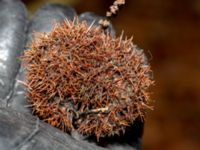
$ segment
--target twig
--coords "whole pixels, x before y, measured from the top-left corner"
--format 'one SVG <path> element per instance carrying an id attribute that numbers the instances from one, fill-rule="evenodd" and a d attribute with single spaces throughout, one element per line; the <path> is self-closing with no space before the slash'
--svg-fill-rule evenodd
<path id="1" fill-rule="evenodd" d="M 108 18 L 104 19 L 101 19 L 99 22 L 99 23 L 105 31 L 106 28 L 107 29 L 110 24 L 110 19 L 115 15 L 116 15 L 119 10 L 119 7 L 125 4 L 125 0 L 115 0 L 114 2 L 110 7 L 109 11 L 106 12 L 106 17 Z"/>

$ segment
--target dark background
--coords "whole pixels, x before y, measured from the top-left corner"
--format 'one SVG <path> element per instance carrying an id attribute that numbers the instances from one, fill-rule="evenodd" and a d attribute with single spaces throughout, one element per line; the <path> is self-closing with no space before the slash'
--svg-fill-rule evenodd
<path id="1" fill-rule="evenodd" d="M 127 5 L 123 7 L 118 16 L 112 20 L 118 35 L 119 35 L 123 29 L 125 33 L 130 38 L 133 34 L 133 40 L 135 44 L 144 49 L 150 60 L 154 72 L 155 86 L 152 88 L 153 94 L 152 98 L 154 101 L 155 110 L 148 113 L 143 140 L 143 150 L 200 150 L 200 84 L 200 0 L 127 0 Z M 31 0 L 24 0 L 29 10 L 30 15 L 41 6 L 45 3 L 50 2 L 54 2 L 72 5 L 77 11 L 79 13 L 87 11 L 92 11 L 100 15 L 104 15 L 109 6 L 114 0 Z"/>

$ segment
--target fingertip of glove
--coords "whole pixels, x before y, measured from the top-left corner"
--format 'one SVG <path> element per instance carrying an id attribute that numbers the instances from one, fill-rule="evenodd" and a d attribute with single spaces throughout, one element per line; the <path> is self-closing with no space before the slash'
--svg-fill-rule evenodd
<path id="1" fill-rule="evenodd" d="M 76 12 L 74 8 L 66 5 L 56 4 L 47 4 L 43 6 L 36 12 L 36 15 L 39 15 L 41 13 L 48 15 L 49 13 L 49 15 L 53 15 L 56 19 L 56 17 L 60 17 L 61 19 L 68 18 L 66 19 L 71 19 L 71 21 L 74 17 L 75 15 L 76 17 Z"/>
<path id="2" fill-rule="evenodd" d="M 85 12 L 79 15 L 79 20 L 81 21 L 85 21 L 89 24 L 90 24 L 94 23 L 92 22 L 95 21 L 94 24 L 94 25 L 99 26 L 99 20 L 104 19 L 106 18 L 101 16 L 100 16 L 92 12 Z M 107 30 L 108 30 L 108 33 L 109 31 L 114 38 L 115 35 L 115 30 L 111 22 Z"/>
<path id="3" fill-rule="evenodd" d="M 75 16 L 77 16 L 76 12 L 73 7 L 68 6 L 64 6 L 60 4 L 47 4 L 43 6 L 38 10 L 36 12 L 33 16 L 31 21 L 30 22 L 29 26 L 28 41 L 31 39 L 34 31 L 39 32 L 50 32 L 55 22 L 60 22 L 65 20 L 66 19 L 72 20 Z"/>
<path id="4" fill-rule="evenodd" d="M 34 30 L 38 30 L 42 32 L 48 32 L 52 27 L 53 20 L 54 21 L 62 21 L 67 18 L 68 19 L 73 19 L 75 15 L 76 17 L 76 12 L 72 7 L 60 5 L 61 4 L 47 4 L 43 6 L 33 15 L 30 27 L 34 27 Z"/>
<path id="5" fill-rule="evenodd" d="M 12 0 L 0 0 L 0 22 L 1 20 L 0 27 L 0 56 L 1 54 L 0 61 L 0 82 L 1 80 L 0 87 L 0 98 L 5 104 L 7 107 L 7 100 L 6 100 L 9 96 L 14 85 L 14 80 L 17 74 L 19 67 L 19 62 L 17 58 L 21 54 L 23 47 L 24 49 L 26 35 L 25 35 L 27 27 L 27 13 L 26 9 L 24 5 L 21 1 L 17 0 L 16 1 Z"/>

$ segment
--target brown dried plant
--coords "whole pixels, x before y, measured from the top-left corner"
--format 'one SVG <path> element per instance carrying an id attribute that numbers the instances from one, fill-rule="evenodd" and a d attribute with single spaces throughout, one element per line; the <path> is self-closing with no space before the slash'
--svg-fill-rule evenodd
<path id="1" fill-rule="evenodd" d="M 89 136 L 94 134 L 98 139 L 101 137 L 109 136 L 125 132 L 126 127 L 134 123 L 134 120 L 139 117 L 143 118 L 146 112 L 149 108 L 149 95 L 148 88 L 154 82 L 149 78 L 150 66 L 145 61 L 143 50 L 138 50 L 136 46 L 132 43 L 132 39 L 123 39 L 123 35 L 117 38 L 113 38 L 109 33 L 105 33 L 100 27 L 94 26 L 88 26 L 86 22 L 78 22 L 78 20 L 70 21 L 66 20 L 64 23 L 56 24 L 50 33 L 41 34 L 37 34 L 37 39 L 32 40 L 22 59 L 23 65 L 26 70 L 26 80 L 24 81 L 27 88 L 27 97 L 32 106 L 33 113 L 46 122 L 66 132 L 78 131 L 80 134 Z"/>
<path id="2" fill-rule="evenodd" d="M 115 0 L 113 4 L 109 7 L 109 11 L 106 12 L 106 17 L 108 18 L 104 19 L 101 19 L 99 22 L 99 24 L 103 27 L 101 28 L 105 29 L 110 25 L 110 21 L 109 20 L 115 15 L 116 15 L 119 10 L 120 7 L 125 4 L 125 0 Z"/>

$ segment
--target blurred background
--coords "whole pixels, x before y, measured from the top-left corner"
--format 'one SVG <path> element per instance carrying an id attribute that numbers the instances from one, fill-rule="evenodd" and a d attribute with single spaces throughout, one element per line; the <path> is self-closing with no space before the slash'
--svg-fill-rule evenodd
<path id="1" fill-rule="evenodd" d="M 118 16 L 112 20 L 118 35 L 119 35 L 123 29 L 125 33 L 130 38 L 133 34 L 133 42 L 143 49 L 144 49 L 150 60 L 154 74 L 155 85 L 152 89 L 153 93 L 154 107 L 154 111 L 150 111 L 147 117 L 143 139 L 143 150 L 200 150 L 200 65 L 200 0 L 155 0 L 151 1 L 147 0 L 127 0 L 127 3 L 120 12 Z M 37 10 L 41 6 L 45 3 L 59 3 L 71 5 L 77 10 L 78 14 L 87 11 L 92 11 L 100 15 L 104 16 L 106 11 L 114 0 L 24 0 L 31 14 Z"/>

